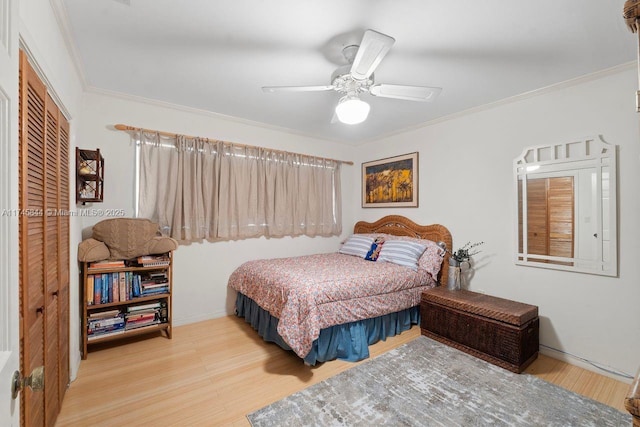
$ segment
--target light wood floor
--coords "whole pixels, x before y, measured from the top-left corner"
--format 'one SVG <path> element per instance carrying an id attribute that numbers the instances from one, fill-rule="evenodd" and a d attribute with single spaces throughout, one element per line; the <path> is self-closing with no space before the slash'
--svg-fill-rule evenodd
<path id="1" fill-rule="evenodd" d="M 157 336 L 89 352 L 87 360 L 82 361 L 77 379 L 71 385 L 65 397 L 56 426 L 115 426 L 119 425 L 146 426 L 214 426 L 219 425 L 248 426 L 247 414 L 351 367 L 356 364 L 342 361 L 331 361 L 315 367 L 305 366 L 299 358 L 275 345 L 263 342 L 243 319 L 231 316 L 174 328 L 172 340 Z M 526 371 L 541 378 L 624 411 L 623 401 L 630 385 L 541 355 Z M 419 327 L 415 326 L 410 330 L 371 347 L 372 358 L 420 336 Z"/>

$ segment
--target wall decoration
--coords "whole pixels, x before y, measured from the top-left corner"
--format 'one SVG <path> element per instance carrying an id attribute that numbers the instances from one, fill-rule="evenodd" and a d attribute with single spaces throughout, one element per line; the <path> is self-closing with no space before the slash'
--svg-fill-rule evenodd
<path id="1" fill-rule="evenodd" d="M 418 152 L 393 157 L 369 162 L 362 163 L 362 207 L 418 207 Z"/>
<path id="2" fill-rule="evenodd" d="M 104 166 L 104 159 L 100 152 L 100 149 L 92 150 L 76 148 L 76 204 L 80 203 L 84 204 L 88 202 L 103 202 Z"/>

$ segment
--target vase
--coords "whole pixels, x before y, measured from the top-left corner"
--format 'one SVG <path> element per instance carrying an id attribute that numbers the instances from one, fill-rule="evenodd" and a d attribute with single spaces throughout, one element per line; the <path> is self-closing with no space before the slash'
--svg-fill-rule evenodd
<path id="1" fill-rule="evenodd" d="M 451 257 L 449 259 L 449 268 L 448 273 L 447 288 L 453 291 L 461 289 L 461 273 L 460 262 Z"/>

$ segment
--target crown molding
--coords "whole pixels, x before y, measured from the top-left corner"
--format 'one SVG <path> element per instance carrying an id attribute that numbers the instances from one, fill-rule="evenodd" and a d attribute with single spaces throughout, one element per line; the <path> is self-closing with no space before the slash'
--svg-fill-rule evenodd
<path id="1" fill-rule="evenodd" d="M 638 67 L 636 60 L 595 72 L 537 89 L 489 103 L 474 107 L 458 112 L 447 115 L 413 126 L 407 127 L 364 142 L 360 145 L 376 142 L 401 134 L 417 130 L 434 125 L 503 106 L 559 91 L 582 84 L 597 80 L 609 76 L 618 74 Z"/>
<path id="2" fill-rule="evenodd" d="M 201 109 L 143 97 L 115 91 L 93 87 L 88 87 L 84 93 L 106 96 L 134 102 L 143 103 L 149 105 L 176 110 L 184 112 L 232 122 L 248 126 L 256 127 L 273 131 L 309 138 L 316 140 L 340 144 L 345 144 L 345 142 L 316 136 L 301 132 L 288 128 L 272 125 L 262 122 L 236 117 Z"/>

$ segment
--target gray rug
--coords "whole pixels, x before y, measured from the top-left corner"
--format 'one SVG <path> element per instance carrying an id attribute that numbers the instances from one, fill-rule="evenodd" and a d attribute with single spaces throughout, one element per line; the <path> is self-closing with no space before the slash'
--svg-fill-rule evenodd
<path id="1" fill-rule="evenodd" d="M 527 374 L 515 374 L 422 336 L 413 341 L 252 413 L 247 416 L 253 426 L 504 426 L 630 426 L 632 422 L 630 415 Z"/>

